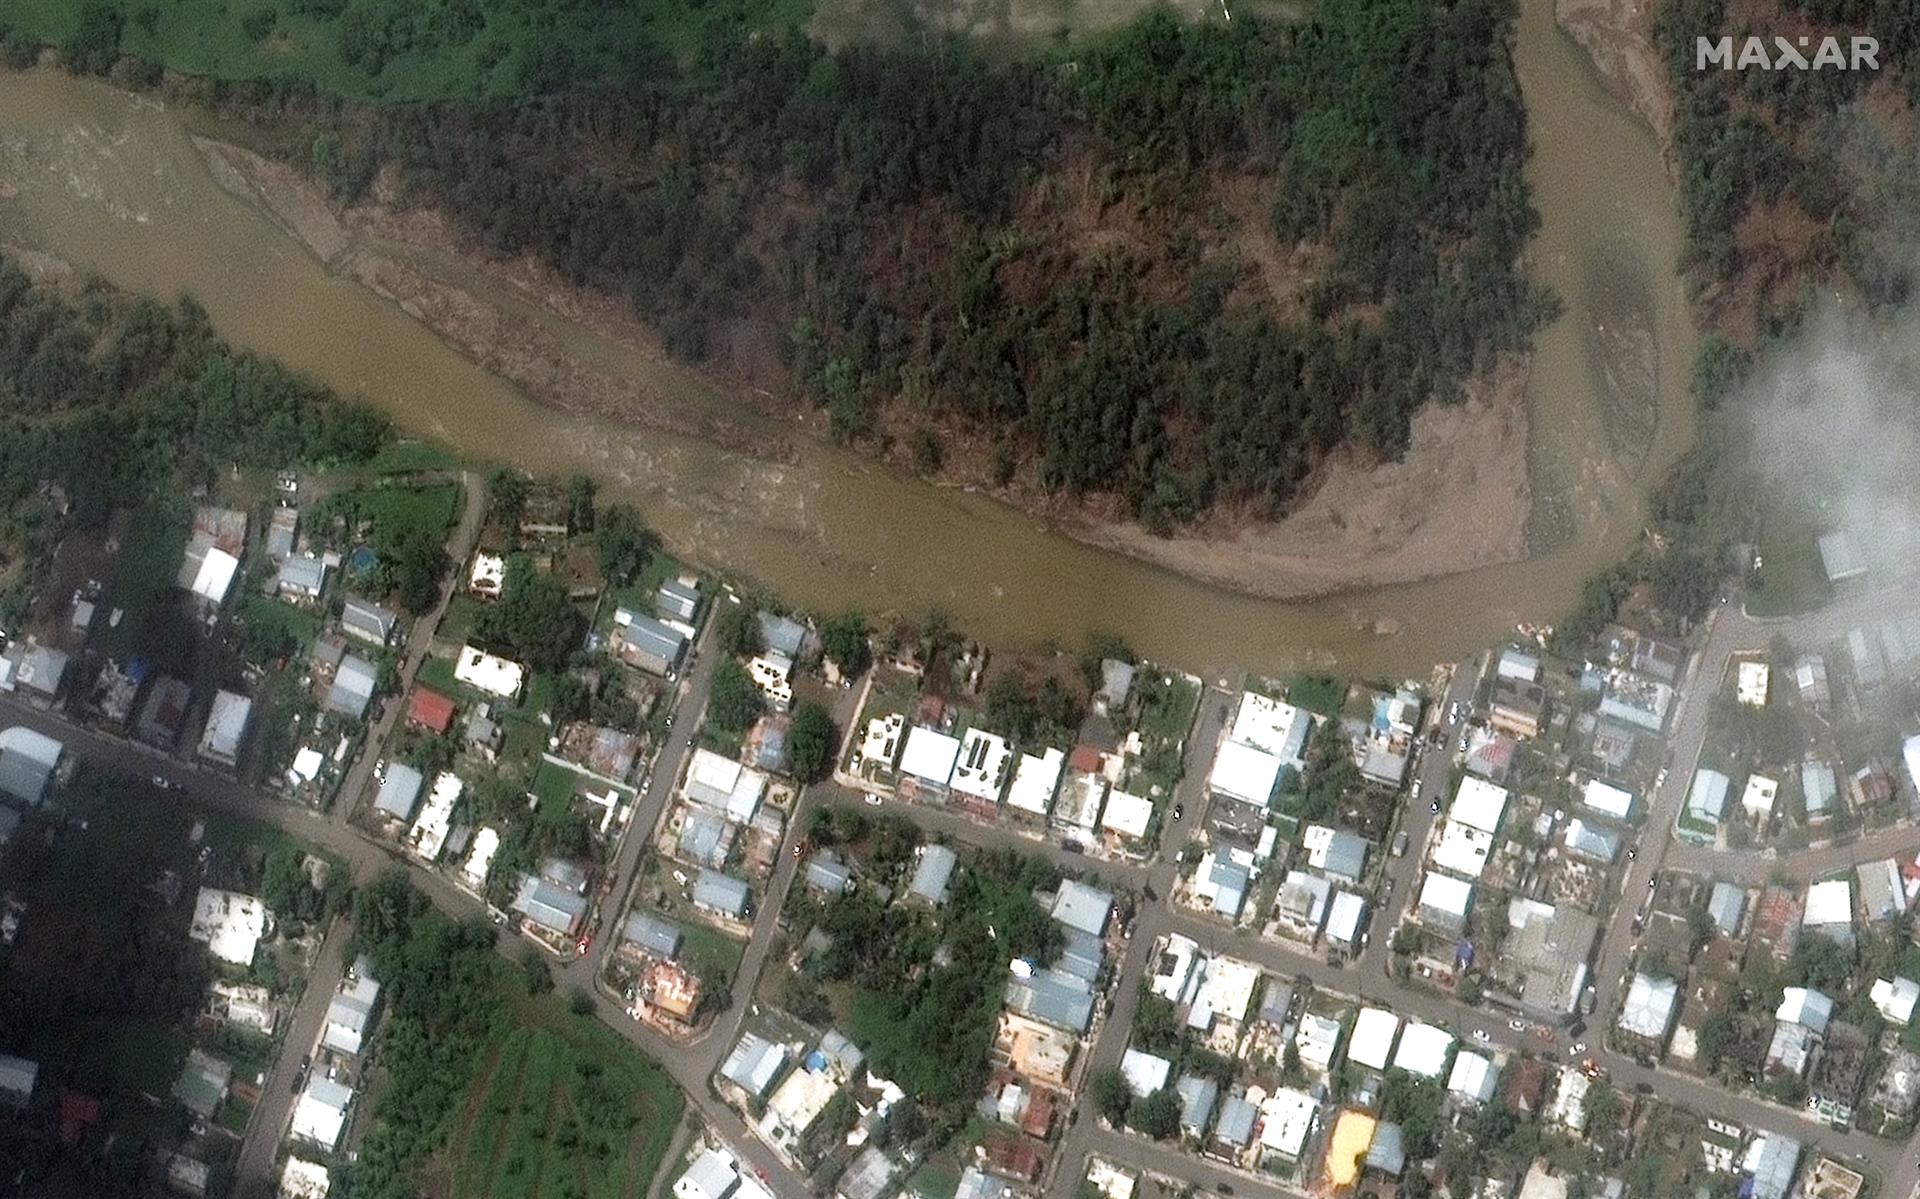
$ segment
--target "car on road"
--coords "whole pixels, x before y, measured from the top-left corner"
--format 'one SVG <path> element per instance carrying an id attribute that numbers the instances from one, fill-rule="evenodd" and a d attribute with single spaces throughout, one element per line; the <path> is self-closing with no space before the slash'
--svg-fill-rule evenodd
<path id="1" fill-rule="evenodd" d="M 1585 1054 L 1588 1046 L 1583 1042 L 1579 1042 L 1572 1045 L 1568 1048 L 1567 1054 L 1569 1058 L 1578 1058 Z"/>
<path id="2" fill-rule="evenodd" d="M 1402 831 L 1396 837 L 1392 845 L 1392 856 L 1401 857 L 1406 854 L 1409 844 L 1409 836 L 1406 831 Z"/>
<path id="3" fill-rule="evenodd" d="M 1436 814 L 1440 811 L 1440 804 L 1438 800 L 1435 800 L 1430 802 L 1430 812 Z"/>
<path id="4" fill-rule="evenodd" d="M 1184 812 L 1184 805 L 1176 802 L 1171 811 L 1172 819 L 1177 822 L 1183 819 Z"/>
<path id="5" fill-rule="evenodd" d="M 1490 1035 L 1483 1029 L 1475 1028 L 1472 1033 L 1472 1038 L 1477 1042 L 1484 1044 L 1489 1043 L 1491 1039 Z"/>
<path id="6" fill-rule="evenodd" d="M 1470 743 L 1470 733 L 1463 730 L 1458 745 L 1459 752 L 1464 753 L 1468 751 Z"/>
<path id="7" fill-rule="evenodd" d="M 875 807 L 882 806 L 884 801 L 880 796 L 870 793 L 865 796 L 864 801 L 866 805 Z"/>
<path id="8" fill-rule="evenodd" d="M 1527 1027 L 1527 1023 L 1523 1020 L 1516 1018 L 1508 1020 L 1508 1027 L 1510 1031 L 1519 1032 L 1524 1032 Z"/>
<path id="9" fill-rule="evenodd" d="M 1666 780 L 1669 772 L 1669 768 L 1663 765 L 1657 773 L 1653 785 L 1653 790 L 1657 792 Z"/>

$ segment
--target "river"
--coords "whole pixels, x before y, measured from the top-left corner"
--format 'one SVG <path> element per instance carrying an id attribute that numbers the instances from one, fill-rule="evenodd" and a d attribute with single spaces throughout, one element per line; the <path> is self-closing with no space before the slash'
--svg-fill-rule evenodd
<path id="1" fill-rule="evenodd" d="M 1586 577 L 1629 551 L 1641 524 L 1645 491 L 1690 444 L 1693 423 L 1683 384 L 1693 339 L 1683 287 L 1673 271 L 1682 243 L 1676 207 L 1652 134 L 1609 97 L 1583 55 L 1554 25 L 1551 0 L 1523 0 L 1516 55 L 1535 148 L 1529 175 L 1544 224 L 1529 253 L 1529 271 L 1563 298 L 1566 313 L 1539 336 L 1529 390 L 1536 522 L 1552 549 L 1526 562 L 1304 602 L 1251 599 L 1073 540 L 990 498 L 931 486 L 804 435 L 796 464 L 764 461 L 686 438 L 542 408 L 456 351 L 394 304 L 327 270 L 260 211 L 218 187 L 187 134 L 198 116 L 52 71 L 0 72 L 0 244 L 47 253 L 123 288 L 164 297 L 193 294 L 225 337 L 375 403 L 406 430 L 445 441 L 464 453 L 545 473 L 593 473 L 607 497 L 634 501 L 668 541 L 706 565 L 757 579 L 794 604 L 829 611 L 845 605 L 916 615 L 936 604 L 973 635 L 1000 645 L 1076 644 L 1089 626 L 1119 631 L 1141 653 L 1212 675 L 1313 665 L 1375 676 L 1413 675 L 1498 639 L 1520 621 L 1552 621 L 1572 605 Z M 1593 334 L 1625 290 L 1642 303 L 1658 346 L 1658 415 L 1637 473 L 1610 468 L 1605 399 Z M 604 369 L 660 372 L 659 366 L 576 327 L 566 337 Z"/>

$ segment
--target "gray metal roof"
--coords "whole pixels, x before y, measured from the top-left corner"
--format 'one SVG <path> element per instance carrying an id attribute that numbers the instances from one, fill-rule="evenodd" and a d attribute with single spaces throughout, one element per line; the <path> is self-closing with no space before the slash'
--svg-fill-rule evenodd
<path id="1" fill-rule="evenodd" d="M 754 1095 L 764 1094 L 784 1062 L 785 1052 L 782 1047 L 753 1032 L 745 1032 L 729 1053 L 719 1070 L 720 1075 Z"/>
<path id="2" fill-rule="evenodd" d="M 1383 1122 L 1378 1124 L 1366 1159 L 1367 1167 L 1381 1170 L 1395 1176 L 1401 1174 L 1405 1166 L 1404 1136 L 1401 1128 L 1397 1123 Z"/>
<path id="3" fill-rule="evenodd" d="M 15 1055 L 0 1055 L 0 1095 L 9 1098 L 18 1106 L 24 1106 L 31 1095 L 37 1078 L 38 1066 L 36 1062 Z"/>
<path id="4" fill-rule="evenodd" d="M 630 621 L 620 632 L 620 639 L 637 652 L 660 659 L 670 664 L 677 662 L 686 642 L 684 635 L 659 621 L 639 613 L 630 613 Z"/>
<path id="5" fill-rule="evenodd" d="M 350 596 L 344 602 L 341 621 L 344 628 L 378 642 L 385 642 L 389 637 L 398 618 L 396 613 L 386 607 L 363 598 Z"/>
<path id="6" fill-rule="evenodd" d="M 1229 1145 L 1243 1147 L 1250 1143 L 1258 1109 L 1242 1095 L 1231 1095 L 1223 1102 L 1214 1131 L 1215 1138 Z"/>
<path id="7" fill-rule="evenodd" d="M 1056 896 L 1051 912 L 1052 918 L 1069 927 L 1097 937 L 1104 934 L 1113 903 L 1112 894 L 1070 878 L 1062 883 Z"/>
<path id="8" fill-rule="evenodd" d="M 683 819 L 678 842 L 678 851 L 684 859 L 709 867 L 717 867 L 723 864 L 730 845 L 729 828 L 726 822 L 710 812 L 691 809 Z"/>
<path id="9" fill-rule="evenodd" d="M 326 705 L 329 710 L 356 718 L 364 713 L 378 685 L 377 669 L 371 663 L 355 654 L 343 658 L 336 670 Z"/>
<path id="10" fill-rule="evenodd" d="M 1218 1085 L 1213 1079 L 1187 1074 L 1181 1076 L 1174 1087 L 1181 1100 L 1181 1126 L 1190 1132 L 1197 1133 L 1205 1128 L 1212 1115 L 1218 1096 Z"/>
<path id="11" fill-rule="evenodd" d="M 1077 929 L 1067 928 L 1060 957 L 1054 964 L 1056 969 L 1091 982 L 1097 979 L 1104 960 L 1104 946 L 1100 939 Z"/>
<path id="12" fill-rule="evenodd" d="M 768 650 L 781 653 L 790 659 L 799 657 L 805 636 L 805 627 L 789 618 L 761 611 L 757 617 L 763 643 Z"/>
<path id="13" fill-rule="evenodd" d="M 1336 828 L 1328 845 L 1325 860 L 1325 871 L 1328 875 L 1353 880 L 1359 879 L 1364 871 L 1368 842 L 1363 838 L 1347 830 Z"/>
<path id="14" fill-rule="evenodd" d="M 395 762 L 388 767 L 387 774 L 379 789 L 375 804 L 376 809 L 400 820 L 410 819 L 424 784 L 423 775 L 413 767 Z"/>
<path id="15" fill-rule="evenodd" d="M 1732 936 L 1737 930 L 1744 912 L 1746 897 L 1743 889 L 1726 882 L 1717 882 L 1713 888 L 1708 901 L 1707 909 L 1716 926 L 1724 933 Z"/>
<path id="16" fill-rule="evenodd" d="M 1091 1022 L 1094 998 L 1088 983 L 1084 980 L 1058 970 L 1046 969 L 1034 972 L 1028 979 L 1013 978 L 1007 986 L 1006 1001 L 1014 1009 L 1036 1020 L 1083 1034 Z"/>
<path id="17" fill-rule="evenodd" d="M 737 916 L 744 912 L 750 896 L 750 890 L 745 882 L 711 870 L 702 870 L 694 885 L 692 899 L 696 905 L 730 916 Z"/>
<path id="18" fill-rule="evenodd" d="M 676 579 L 668 579 L 659 586 L 656 597 L 661 607 L 679 618 L 689 620 L 697 613 L 700 597 L 698 588 L 681 582 Z"/>
<path id="19" fill-rule="evenodd" d="M 958 859 L 951 849 L 940 845 L 930 845 L 925 849 L 909 884 L 909 891 L 935 905 L 944 904 L 948 896 L 950 878 Z"/>
<path id="20" fill-rule="evenodd" d="M 37 806 L 44 796 L 53 771 L 49 766 L 13 749 L 0 749 L 0 794 L 17 799 L 30 807 Z"/>
<path id="21" fill-rule="evenodd" d="M 322 561 L 314 558 L 288 557 L 280 564 L 277 574 L 277 586 L 284 590 L 294 590 L 309 594 L 318 594 L 324 582 L 326 567 Z"/>
<path id="22" fill-rule="evenodd" d="M 586 898 L 556 886 L 544 879 L 529 875 L 523 877 L 520 889 L 512 908 L 537 924 L 553 932 L 570 935 L 588 907 Z"/>
<path id="23" fill-rule="evenodd" d="M 623 928 L 623 935 L 626 940 L 647 951 L 671 959 L 677 955 L 682 939 L 682 931 L 678 926 L 649 912 L 635 912 L 628 919 Z"/>
<path id="24" fill-rule="evenodd" d="M 851 883 L 850 869 L 829 852 L 823 851 L 814 855 L 808 862 L 805 875 L 808 886 L 831 895 L 843 894 Z"/>

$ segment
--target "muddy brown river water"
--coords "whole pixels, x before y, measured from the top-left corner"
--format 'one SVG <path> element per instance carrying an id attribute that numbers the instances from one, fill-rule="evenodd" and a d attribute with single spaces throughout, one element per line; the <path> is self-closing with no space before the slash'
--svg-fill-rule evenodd
<path id="1" fill-rule="evenodd" d="M 797 463 L 769 462 L 687 438 L 543 408 L 454 349 L 396 305 L 329 271 L 262 212 L 218 186 L 188 136 L 205 118 L 53 71 L 0 72 L 0 245 L 52 256 L 128 289 L 168 298 L 191 293 L 226 337 L 375 403 L 406 430 L 445 441 L 465 453 L 542 472 L 595 474 L 608 496 L 633 500 L 670 541 L 706 565 L 751 576 L 800 606 L 919 613 L 937 604 L 974 635 L 999 644 L 1075 643 L 1091 625 L 1119 631 L 1143 654 L 1209 673 L 1315 664 L 1382 676 L 1421 673 L 1498 638 L 1520 621 L 1551 622 L 1571 605 L 1584 578 L 1628 551 L 1640 527 L 1646 490 L 1689 445 L 1694 429 L 1683 381 L 1694 341 L 1682 286 L 1673 271 L 1682 243 L 1677 207 L 1652 134 L 1609 96 L 1579 50 L 1554 26 L 1550 0 L 1523 0 L 1516 55 L 1535 147 L 1529 174 L 1544 224 L 1530 252 L 1530 271 L 1563 298 L 1565 314 L 1539 337 L 1528 393 L 1535 518 L 1551 547 L 1530 561 L 1297 603 L 1249 598 L 1074 540 L 992 499 L 912 480 L 802 433 Z M 1657 348 L 1658 407 L 1637 470 L 1621 470 L 1612 452 L 1598 328 L 1619 309 L 1622 288 L 1638 303 Z M 527 318 L 545 321 L 599 369 L 636 372 L 694 404 L 726 403 L 709 384 L 528 305 Z"/>

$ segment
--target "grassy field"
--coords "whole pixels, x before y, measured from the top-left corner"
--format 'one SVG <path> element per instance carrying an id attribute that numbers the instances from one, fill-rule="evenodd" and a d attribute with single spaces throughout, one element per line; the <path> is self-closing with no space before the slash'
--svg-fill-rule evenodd
<path id="1" fill-rule="evenodd" d="M 124 656 L 148 647 L 160 636 L 173 610 L 173 592 L 192 518 L 184 502 L 162 502 L 142 507 L 136 512 L 109 591 L 109 603 L 124 613 L 117 626 L 101 621 L 96 635 L 99 648 L 109 656 Z"/>
<path id="2" fill-rule="evenodd" d="M 189 74 L 235 80 L 275 78 L 308 80 L 323 91 L 361 99 L 416 100 L 475 94 L 509 94 L 519 89 L 527 65 L 557 52 L 575 75 L 600 74 L 625 66 L 640 46 L 683 55 L 694 49 L 710 23 L 754 30 L 801 27 L 812 13 L 813 0 L 654 0 L 642 5 L 557 4 L 507 0 L 465 6 L 441 0 L 362 0 L 327 14 L 328 4 L 288 0 L 106 0 L 123 19 L 119 48 Z M 6 17 L 25 33 L 57 45 L 76 32 L 85 5 L 71 0 L 17 0 L 5 8 Z M 406 47 L 398 53 L 371 47 Z"/>
<path id="3" fill-rule="evenodd" d="M 1747 609 L 1756 617 L 1774 617 L 1809 612 L 1825 604 L 1832 597 L 1832 587 L 1828 582 L 1818 553 L 1816 529 L 1803 522 L 1776 517 L 1766 522 L 1758 545 L 1762 564 L 1746 602 Z"/>
<path id="4" fill-rule="evenodd" d="M 339 498 L 349 503 L 359 516 L 372 522 L 374 543 L 390 545 L 417 528 L 441 538 L 451 529 L 459 516 L 461 501 L 460 488 L 452 483 L 426 487 L 375 487 L 348 493 Z"/>
<path id="5" fill-rule="evenodd" d="M 453 1181 L 452 1193 L 473 1199 L 523 1199 L 575 1195 L 593 1199 L 643 1195 L 659 1168 L 685 1102 L 668 1078 L 596 1022 L 571 1015 L 551 996 L 532 1001 L 516 995 L 512 1001 L 514 1019 L 491 1047 L 461 1105 L 444 1163 Z M 513 989 L 513 981 L 503 974 L 502 989 Z"/>

